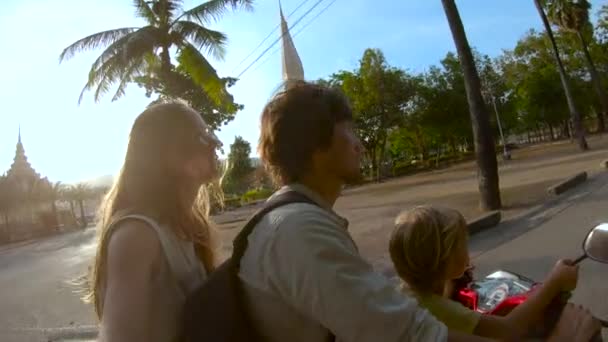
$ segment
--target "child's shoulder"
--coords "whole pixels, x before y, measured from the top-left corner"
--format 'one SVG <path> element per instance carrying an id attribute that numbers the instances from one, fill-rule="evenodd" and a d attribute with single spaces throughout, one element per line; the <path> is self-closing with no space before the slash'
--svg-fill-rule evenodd
<path id="1" fill-rule="evenodd" d="M 448 298 L 436 295 L 422 296 L 418 300 L 419 304 L 430 312 L 438 319 L 444 323 L 450 329 L 452 329 L 467 333 L 472 333 L 477 325 L 479 321 L 481 314 L 464 306 L 461 304 Z"/>

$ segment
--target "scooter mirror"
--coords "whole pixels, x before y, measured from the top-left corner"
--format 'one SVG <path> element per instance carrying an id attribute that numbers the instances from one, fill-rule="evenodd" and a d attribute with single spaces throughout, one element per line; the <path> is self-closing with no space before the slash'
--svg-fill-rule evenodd
<path id="1" fill-rule="evenodd" d="M 587 235 L 583 243 L 583 249 L 587 257 L 593 260 L 604 263 L 608 263 L 608 223 L 602 223 L 593 228 Z"/>

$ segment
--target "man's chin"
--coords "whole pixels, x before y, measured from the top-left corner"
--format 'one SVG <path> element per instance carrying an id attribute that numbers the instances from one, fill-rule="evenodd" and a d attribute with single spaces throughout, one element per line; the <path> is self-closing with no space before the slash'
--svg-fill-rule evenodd
<path id="1" fill-rule="evenodd" d="M 363 183 L 364 179 L 363 174 L 359 172 L 355 172 L 357 173 L 354 173 L 345 177 L 344 176 L 344 181 L 345 185 L 355 185 Z"/>

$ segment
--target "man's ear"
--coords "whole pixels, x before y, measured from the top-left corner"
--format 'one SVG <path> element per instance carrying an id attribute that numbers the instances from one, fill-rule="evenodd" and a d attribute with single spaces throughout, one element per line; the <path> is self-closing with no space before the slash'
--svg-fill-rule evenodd
<path id="1" fill-rule="evenodd" d="M 318 148 L 312 153 L 310 161 L 310 167 L 313 171 L 318 165 L 324 165 L 327 163 L 328 155 L 327 150 L 329 149 L 324 149 Z"/>

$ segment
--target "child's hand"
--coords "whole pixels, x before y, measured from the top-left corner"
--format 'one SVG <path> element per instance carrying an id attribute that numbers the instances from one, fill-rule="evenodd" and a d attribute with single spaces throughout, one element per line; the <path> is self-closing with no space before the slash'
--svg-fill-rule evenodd
<path id="1" fill-rule="evenodd" d="M 572 265 L 572 260 L 559 260 L 556 264 L 552 270 L 549 275 L 549 281 L 553 283 L 558 286 L 560 291 L 565 291 L 565 292 L 574 290 L 576 288 L 578 277 L 578 265 Z"/>

